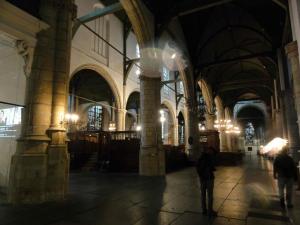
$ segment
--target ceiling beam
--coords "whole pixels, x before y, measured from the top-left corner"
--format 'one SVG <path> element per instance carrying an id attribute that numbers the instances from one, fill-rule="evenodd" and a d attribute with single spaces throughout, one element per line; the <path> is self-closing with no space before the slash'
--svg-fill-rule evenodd
<path id="1" fill-rule="evenodd" d="M 235 0 L 221 0 L 219 1 L 208 4 L 192 9 L 181 12 L 178 13 L 178 16 L 184 16 L 198 12 L 204 10 L 214 7 L 229 3 Z"/>
<path id="2" fill-rule="evenodd" d="M 249 88 L 253 88 L 260 87 L 268 89 L 269 92 L 273 92 L 270 82 L 270 80 L 266 79 L 258 79 L 256 80 L 239 80 L 232 82 L 226 82 L 222 83 L 216 87 L 216 91 L 219 93 L 236 90 L 239 89 Z"/>
<path id="3" fill-rule="evenodd" d="M 116 2 L 118 3 L 115 3 L 106 7 L 97 9 L 96 10 L 89 13 L 76 19 L 75 24 L 74 22 L 72 33 L 73 37 L 80 26 L 81 24 L 86 23 L 101 17 L 103 16 L 117 12 L 123 9 L 123 8 L 120 2 Z"/>
<path id="4" fill-rule="evenodd" d="M 238 57 L 229 59 L 219 60 L 214 61 L 207 63 L 200 64 L 198 65 L 198 69 L 201 70 L 205 68 L 210 67 L 218 66 L 224 64 L 240 61 L 244 60 L 253 59 L 260 57 L 273 57 L 275 53 L 273 52 L 275 51 L 265 51 L 267 52 L 257 53 L 251 54 Z"/>
<path id="5" fill-rule="evenodd" d="M 117 12 L 123 9 L 123 8 L 120 2 L 117 2 L 117 3 L 107 6 L 103 8 L 96 9 L 96 10 L 78 18 L 78 20 L 82 23 L 86 23 L 103 16 Z"/>

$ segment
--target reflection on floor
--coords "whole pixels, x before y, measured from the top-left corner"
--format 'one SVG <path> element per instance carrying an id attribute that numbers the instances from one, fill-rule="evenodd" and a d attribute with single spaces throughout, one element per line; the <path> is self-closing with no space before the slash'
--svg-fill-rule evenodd
<path id="1" fill-rule="evenodd" d="M 161 178 L 141 177 L 136 175 L 87 173 L 83 174 L 72 174 L 70 182 L 70 194 L 66 202 L 54 203 L 47 203 L 36 206 L 10 206 L 3 203 L 0 207 L 0 225 L 104 225 L 185 225 L 199 225 L 203 224 L 224 225 L 265 225 L 270 224 L 275 225 L 300 224 L 300 196 L 295 193 L 295 208 L 290 211 L 281 211 L 278 201 L 276 184 L 272 177 L 272 163 L 261 158 L 245 156 L 244 165 L 237 167 L 223 167 L 217 169 L 215 184 L 215 197 L 214 206 L 219 216 L 211 220 L 201 214 L 201 208 L 198 178 L 193 167 L 167 175 L 165 179 Z"/>

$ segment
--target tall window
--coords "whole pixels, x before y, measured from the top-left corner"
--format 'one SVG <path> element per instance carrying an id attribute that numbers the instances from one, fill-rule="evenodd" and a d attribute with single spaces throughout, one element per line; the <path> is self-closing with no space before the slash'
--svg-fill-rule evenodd
<path id="1" fill-rule="evenodd" d="M 137 43 L 136 45 L 136 57 L 139 58 L 141 57 L 139 45 Z"/>
<path id="2" fill-rule="evenodd" d="M 168 69 L 165 67 L 163 67 L 163 71 L 162 78 L 163 81 L 167 81 L 170 80 L 170 75 Z M 163 92 L 168 95 L 170 92 L 170 88 L 168 86 L 164 85 L 163 88 Z"/>
<path id="3" fill-rule="evenodd" d="M 184 137 L 185 133 L 184 130 L 185 128 L 184 123 L 183 121 L 179 121 L 178 128 L 178 141 L 180 145 L 183 145 L 185 142 L 185 135 Z"/>
<path id="4" fill-rule="evenodd" d="M 103 16 L 93 21 L 94 25 L 93 30 L 99 35 L 93 34 L 92 51 L 102 56 L 103 57 L 107 58 L 108 54 L 108 46 L 100 37 L 105 38 L 103 39 L 108 40 L 108 33 L 109 24 L 106 16 Z M 97 3 L 94 7 L 95 10 L 98 10 L 99 8 L 103 8 L 98 4 Z"/>
<path id="5" fill-rule="evenodd" d="M 103 110 L 102 106 L 96 105 L 98 106 L 93 106 L 89 108 L 88 113 L 88 120 L 87 129 L 90 130 L 101 130 L 102 126 Z"/>
<path id="6" fill-rule="evenodd" d="M 179 83 L 179 92 L 180 94 L 184 94 L 184 88 L 183 83 L 181 80 Z"/>
<path id="7" fill-rule="evenodd" d="M 138 44 L 136 44 L 136 58 L 140 58 L 141 57 L 140 53 L 140 49 Z M 138 78 L 140 76 L 141 72 L 140 67 L 139 69 L 140 63 L 139 61 L 137 64 L 138 65 L 136 69 L 136 72 L 135 72 Z"/>

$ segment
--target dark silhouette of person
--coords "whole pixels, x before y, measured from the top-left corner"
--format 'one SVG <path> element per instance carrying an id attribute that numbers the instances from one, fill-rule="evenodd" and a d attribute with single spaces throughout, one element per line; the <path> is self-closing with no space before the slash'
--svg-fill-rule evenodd
<path id="1" fill-rule="evenodd" d="M 293 208 L 292 199 L 293 190 L 293 186 L 294 180 L 297 181 L 297 168 L 295 163 L 293 159 L 288 155 L 288 151 L 289 151 L 288 147 L 284 147 L 281 151 L 276 157 L 273 164 L 273 170 L 274 178 L 277 179 L 279 194 L 280 200 L 280 204 L 282 208 L 285 208 L 285 201 L 286 199 L 287 207 L 289 208 Z M 285 191 L 285 196 L 284 194 Z"/>
<path id="2" fill-rule="evenodd" d="M 215 158 L 216 152 L 214 148 L 210 147 L 205 147 L 202 154 L 201 155 L 198 160 L 196 166 L 197 172 L 199 176 L 201 189 L 202 213 L 204 215 L 212 216 L 216 216 L 217 212 L 213 210 L 213 196 L 214 180 L 215 162 Z"/>

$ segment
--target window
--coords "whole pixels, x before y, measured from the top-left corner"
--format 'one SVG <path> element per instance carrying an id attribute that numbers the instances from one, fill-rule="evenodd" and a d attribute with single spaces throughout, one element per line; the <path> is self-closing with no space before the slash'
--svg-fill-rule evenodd
<path id="1" fill-rule="evenodd" d="M 103 16 L 99 18 L 94 20 L 93 23 L 94 23 L 93 28 L 94 32 L 98 34 L 100 36 L 93 34 L 92 45 L 92 51 L 105 58 L 107 58 L 108 54 L 108 45 L 99 37 L 101 37 L 106 40 L 108 40 L 108 33 L 109 24 L 107 18 L 107 16 Z M 95 10 L 96 10 L 103 7 L 102 6 L 98 4 L 95 4 L 94 9 Z"/>
<path id="2" fill-rule="evenodd" d="M 101 130 L 102 126 L 103 110 L 102 106 L 96 105 L 98 106 L 93 106 L 89 108 L 88 113 L 88 120 L 87 129 L 90 130 Z"/>
<path id="3" fill-rule="evenodd" d="M 179 145 L 183 145 L 185 142 L 185 136 L 184 138 L 185 133 L 184 129 L 185 129 L 184 123 L 183 121 L 179 121 L 178 128 L 178 139 Z"/>
<path id="4" fill-rule="evenodd" d="M 137 64 L 135 74 L 136 72 L 137 77 L 139 78 L 139 77 L 141 73 L 141 71 L 139 67 L 140 66 L 140 62 L 135 63 Z M 140 49 L 138 44 L 136 44 L 136 58 L 140 58 Z"/>
<path id="5" fill-rule="evenodd" d="M 170 79 L 170 77 L 168 69 L 165 67 L 163 67 L 163 71 L 162 78 L 163 81 L 169 81 Z M 169 95 L 170 91 L 170 88 L 168 86 L 164 85 L 163 88 L 163 92 L 167 95 Z"/>
<path id="6" fill-rule="evenodd" d="M 180 94 L 184 94 L 184 88 L 183 83 L 181 80 L 179 83 L 179 92 Z"/>
<path id="7" fill-rule="evenodd" d="M 139 58 L 141 57 L 139 45 L 137 43 L 136 45 L 136 57 Z"/>

